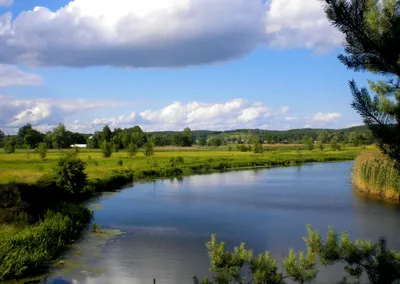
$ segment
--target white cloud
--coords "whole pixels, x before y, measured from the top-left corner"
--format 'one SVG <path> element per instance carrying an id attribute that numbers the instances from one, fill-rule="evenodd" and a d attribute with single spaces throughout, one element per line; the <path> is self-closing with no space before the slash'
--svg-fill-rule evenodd
<path id="1" fill-rule="evenodd" d="M 313 121 L 318 122 L 330 122 L 341 118 L 341 114 L 339 113 L 334 112 L 332 113 L 327 113 L 325 114 L 320 112 L 313 117 Z"/>
<path id="2" fill-rule="evenodd" d="M 296 121 L 299 119 L 296 117 L 285 117 L 285 121 Z"/>
<path id="3" fill-rule="evenodd" d="M 44 99 L 17 99 L 8 96 L 0 95 L 0 127 L 7 128 L 17 128 L 25 124 L 29 123 L 35 126 L 48 124 L 51 125 L 63 122 L 66 116 L 97 109 L 114 107 L 120 105 L 120 103 L 108 100 L 91 101 L 85 100 L 66 100 Z"/>
<path id="4" fill-rule="evenodd" d="M 238 58 L 246 55 L 260 45 L 264 44 L 279 48 L 301 47 L 318 50 L 325 50 L 340 44 L 341 36 L 328 24 L 319 0 L 273 0 L 264 4 L 259 0 L 129 0 L 74 0 L 55 12 L 43 7 L 37 7 L 32 11 L 21 12 L 13 21 L 10 12 L 0 17 L 0 62 L 30 65 L 83 67 L 90 66 L 107 65 L 121 67 L 178 67 L 212 63 Z"/>
<path id="5" fill-rule="evenodd" d="M 39 85 L 43 84 L 43 79 L 38 75 L 30 73 L 25 72 L 19 69 L 15 66 L 4 64 L 0 64 L 0 87 L 26 85 L 32 86 Z"/>
<path id="6" fill-rule="evenodd" d="M 274 47 L 283 48 L 301 48 L 314 49 L 320 52 L 328 50 L 341 44 L 343 38 L 339 32 L 334 28 L 330 24 L 327 20 L 320 1 L 316 0 L 272 0 L 269 11 L 267 15 L 266 28 L 270 45 Z"/>
<path id="7" fill-rule="evenodd" d="M 12 5 L 13 4 L 13 0 L 0 0 L 0 7 L 8 7 Z"/>

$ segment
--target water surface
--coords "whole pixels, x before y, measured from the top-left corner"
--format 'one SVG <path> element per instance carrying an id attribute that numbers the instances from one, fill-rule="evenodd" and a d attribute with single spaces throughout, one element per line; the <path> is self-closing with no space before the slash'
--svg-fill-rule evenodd
<path id="1" fill-rule="evenodd" d="M 209 263 L 205 243 L 210 237 L 211 233 L 216 233 L 219 240 L 225 240 L 229 249 L 245 240 L 248 247 L 259 253 L 269 250 L 277 259 L 288 252 L 288 248 L 304 249 L 302 237 L 306 235 L 306 225 L 311 224 L 325 236 L 329 224 L 339 231 L 348 230 L 351 238 L 369 239 L 376 241 L 381 235 L 385 235 L 391 248 L 400 249 L 400 211 L 398 207 L 363 198 L 354 192 L 349 181 L 352 163 L 346 161 L 340 163 L 317 163 L 294 167 L 221 173 L 186 177 L 181 180 L 167 180 L 144 184 L 138 184 L 119 193 L 103 197 L 95 207 L 94 222 L 102 228 L 119 229 L 123 234 L 101 240 L 87 234 L 66 257 L 67 263 L 75 263 L 66 269 L 54 270 L 52 278 L 47 282 L 52 283 L 58 277 L 78 283 L 115 283 L 150 284 L 155 277 L 158 283 L 190 283 L 193 275 L 203 276 L 208 274 Z M 319 274 L 317 283 L 332 283 L 338 272 L 332 269 Z"/>

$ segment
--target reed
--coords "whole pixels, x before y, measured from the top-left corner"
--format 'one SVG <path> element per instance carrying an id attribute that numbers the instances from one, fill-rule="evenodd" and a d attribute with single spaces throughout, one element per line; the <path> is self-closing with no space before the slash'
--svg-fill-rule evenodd
<path id="1" fill-rule="evenodd" d="M 396 200 L 400 201 L 400 176 L 394 166 L 394 162 L 377 151 L 367 151 L 369 152 L 364 152 L 357 156 L 355 160 L 352 172 L 352 180 L 356 189 L 369 194 L 387 199 Z"/>

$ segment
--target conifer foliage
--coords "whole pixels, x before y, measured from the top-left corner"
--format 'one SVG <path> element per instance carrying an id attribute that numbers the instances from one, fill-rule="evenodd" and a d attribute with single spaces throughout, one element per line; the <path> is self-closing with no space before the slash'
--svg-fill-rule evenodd
<path id="1" fill-rule="evenodd" d="M 321 0 L 324 4 L 325 13 L 329 21 L 345 36 L 345 54 L 338 55 L 339 60 L 350 69 L 357 71 L 366 71 L 385 76 L 385 80 L 369 81 L 369 86 L 374 95 L 371 96 L 367 88 L 359 88 L 354 80 L 350 80 L 350 88 L 354 98 L 352 106 L 361 116 L 364 122 L 372 132 L 381 151 L 396 161 L 399 169 L 400 159 L 400 50 L 400 0 Z"/>

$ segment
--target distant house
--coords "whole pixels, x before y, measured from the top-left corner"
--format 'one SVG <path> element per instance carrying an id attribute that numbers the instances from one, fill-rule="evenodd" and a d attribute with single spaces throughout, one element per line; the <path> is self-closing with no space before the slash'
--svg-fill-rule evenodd
<path id="1" fill-rule="evenodd" d="M 69 146 L 72 148 L 76 147 L 79 148 L 87 148 L 87 144 L 73 144 Z"/>

